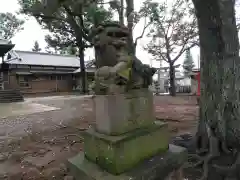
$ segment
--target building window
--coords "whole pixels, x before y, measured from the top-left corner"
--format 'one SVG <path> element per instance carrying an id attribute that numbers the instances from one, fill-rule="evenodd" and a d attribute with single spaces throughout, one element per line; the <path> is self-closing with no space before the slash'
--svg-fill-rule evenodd
<path id="1" fill-rule="evenodd" d="M 61 75 L 57 75 L 57 80 L 62 80 L 61 77 L 62 79 Z"/>
<path id="2" fill-rule="evenodd" d="M 56 80 L 56 75 L 50 75 L 49 78 L 49 80 Z"/>
<path id="3" fill-rule="evenodd" d="M 66 76 L 64 75 L 62 75 L 61 78 L 61 80 L 66 80 Z"/>
<path id="4" fill-rule="evenodd" d="M 48 79 L 44 76 L 42 75 L 36 75 L 36 74 L 30 78 L 32 79 L 30 80 L 35 81 L 42 81 Z"/>
<path id="5" fill-rule="evenodd" d="M 62 75 L 58 75 L 57 78 L 57 80 L 65 80 L 66 78 L 66 76 Z"/>
<path id="6" fill-rule="evenodd" d="M 0 72 L 0 81 L 3 81 L 4 77 L 3 79 L 3 72 Z"/>
<path id="7" fill-rule="evenodd" d="M 19 76 L 18 78 L 19 86 L 22 87 L 30 87 L 29 80 L 30 79 L 26 76 Z"/>

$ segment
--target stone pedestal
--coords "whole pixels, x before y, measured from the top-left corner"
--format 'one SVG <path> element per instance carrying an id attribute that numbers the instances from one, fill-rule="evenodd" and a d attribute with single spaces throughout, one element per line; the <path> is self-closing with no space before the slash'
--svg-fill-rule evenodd
<path id="1" fill-rule="evenodd" d="M 157 154 L 161 152 L 166 152 L 168 149 L 168 132 L 165 124 L 160 123 L 158 124 L 154 124 L 147 128 L 141 129 L 121 135 L 117 136 L 110 136 L 98 133 L 96 131 L 92 130 L 87 131 L 85 135 L 85 141 L 84 145 L 85 149 L 85 157 L 98 165 L 107 171 L 113 174 L 120 174 L 132 168 L 145 159 Z"/>
<path id="2" fill-rule="evenodd" d="M 148 89 L 144 90 L 134 90 L 126 94 L 110 95 L 103 96 L 99 95 L 94 97 L 94 109 L 96 121 L 96 131 L 104 134 L 111 135 L 118 135 L 123 134 L 136 129 L 143 128 L 150 126 L 154 123 L 155 117 L 154 118 L 153 97 L 152 93 Z"/>
<path id="3" fill-rule="evenodd" d="M 153 103 L 153 94 L 146 89 L 142 90 L 136 90 L 126 93 L 128 94 L 108 95 L 100 95 L 94 97 L 94 109 L 96 121 L 96 125 L 91 129 L 87 130 L 84 134 L 84 153 L 70 160 L 69 161 L 69 166 L 75 175 L 75 179 L 88 180 L 101 179 L 105 180 L 109 179 L 110 180 L 118 179 L 125 180 L 133 178 L 134 179 L 145 179 L 150 180 L 158 176 L 161 168 L 163 175 L 165 172 L 167 178 L 181 166 L 185 159 L 185 153 L 184 149 L 171 146 L 169 150 L 169 136 L 166 124 L 161 122 L 155 122 Z M 124 173 L 133 171 L 136 173 L 131 175 Z M 143 171 L 144 166 L 149 172 Z M 141 170 L 137 174 L 137 169 Z"/>
<path id="4" fill-rule="evenodd" d="M 148 159 L 137 165 L 129 171 L 125 172 L 120 175 L 114 175 L 107 172 L 102 169 L 94 163 L 90 161 L 85 158 L 83 152 L 68 161 L 68 167 L 70 168 L 71 172 L 77 180 L 183 180 L 181 169 L 182 163 L 186 160 L 187 156 L 187 152 L 184 148 L 175 146 L 170 144 L 167 152 L 156 155 Z"/>

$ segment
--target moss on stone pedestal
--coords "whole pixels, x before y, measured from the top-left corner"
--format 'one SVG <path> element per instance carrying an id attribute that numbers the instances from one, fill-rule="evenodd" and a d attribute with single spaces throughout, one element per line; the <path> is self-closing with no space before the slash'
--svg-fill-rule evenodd
<path id="1" fill-rule="evenodd" d="M 187 159 L 187 152 L 185 148 L 179 147 L 173 145 L 169 145 L 168 152 L 160 153 L 140 163 L 132 168 L 131 170 L 119 175 L 114 175 L 107 172 L 100 168 L 94 163 L 86 159 L 82 153 L 68 160 L 67 164 L 70 171 L 76 180 L 162 180 L 167 178 L 169 174 L 175 170 L 179 169 L 184 163 Z"/>
<path id="2" fill-rule="evenodd" d="M 145 159 L 150 157 L 160 152 L 164 152 L 168 150 L 169 137 L 167 128 L 165 123 L 161 123 L 157 124 L 154 124 L 148 128 L 143 129 L 139 129 L 119 136 L 110 136 L 98 133 L 93 129 L 86 131 L 85 136 L 84 145 L 85 149 L 84 150 L 86 158 L 97 164 L 102 168 L 107 171 L 113 174 L 119 174 L 132 168 L 139 163 Z"/>

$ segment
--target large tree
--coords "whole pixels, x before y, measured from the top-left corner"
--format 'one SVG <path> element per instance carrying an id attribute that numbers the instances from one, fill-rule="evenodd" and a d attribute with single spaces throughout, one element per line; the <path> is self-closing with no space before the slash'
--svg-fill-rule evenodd
<path id="1" fill-rule="evenodd" d="M 0 13 L 0 30 L 2 34 L 3 38 L 7 39 L 11 39 L 17 32 L 23 29 L 24 20 L 23 20 L 19 18 L 15 15 L 11 13 Z"/>
<path id="2" fill-rule="evenodd" d="M 49 0 L 39 1 L 23 0 L 19 0 L 21 7 L 22 12 L 29 15 L 34 16 L 44 29 L 48 29 L 51 33 L 50 35 L 46 36 L 46 40 L 49 46 L 57 50 L 63 49 L 69 47 L 76 47 L 79 53 L 80 63 L 82 82 L 82 90 L 85 94 L 87 90 L 86 80 L 86 76 L 84 60 L 84 53 L 85 49 L 92 46 L 92 42 L 90 30 L 93 26 L 96 26 L 100 23 L 110 20 L 112 16 L 111 11 L 106 10 L 103 6 L 103 1 L 79 0 Z"/>
<path id="3" fill-rule="evenodd" d="M 239 172 L 240 168 L 240 118 L 240 101 L 239 94 L 240 74 L 239 67 L 240 63 L 239 56 L 239 40 L 237 31 L 234 7 L 234 0 L 230 1 L 222 0 L 192 0 L 194 4 L 198 21 L 200 40 L 201 64 L 201 87 L 200 110 L 200 120 L 197 134 L 198 152 L 207 153 L 203 161 L 204 173 L 203 179 L 207 179 L 228 180 L 226 179 L 236 180 L 240 179 Z"/>
<path id="4" fill-rule="evenodd" d="M 146 11 L 149 15 L 153 24 L 148 35 L 151 40 L 145 49 L 157 59 L 167 62 L 169 64 L 170 90 L 170 94 L 175 97 L 175 68 L 174 64 L 183 54 L 187 50 L 193 47 L 197 44 L 197 40 L 198 34 L 197 24 L 193 9 L 192 4 L 182 0 L 174 0 L 170 2 L 166 1 L 160 3 L 154 2 L 150 0 L 146 0 Z"/>

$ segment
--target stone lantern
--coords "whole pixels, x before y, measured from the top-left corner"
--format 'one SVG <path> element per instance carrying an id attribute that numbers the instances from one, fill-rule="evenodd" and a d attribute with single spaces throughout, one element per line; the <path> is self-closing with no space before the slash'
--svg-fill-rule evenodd
<path id="1" fill-rule="evenodd" d="M 0 103 L 6 103 L 23 101 L 24 99 L 20 91 L 21 90 L 14 89 L 9 86 L 9 64 L 6 62 L 4 60 L 5 55 L 11 50 L 12 50 L 15 45 L 10 42 L 2 37 L 0 32 L 0 60 L 1 58 L 0 65 Z"/>
<path id="2" fill-rule="evenodd" d="M 5 76 L 8 76 L 8 73 L 9 65 L 4 62 L 4 57 L 14 46 L 14 44 L 11 44 L 10 41 L 7 40 L 2 37 L 1 38 L 1 33 L 0 36 L 0 57 L 1 61 L 0 66 L 0 90 L 4 90 L 5 89 L 4 86 L 5 81 L 4 83 Z"/>
<path id="3" fill-rule="evenodd" d="M 1 34 L 0 36 L 0 56 L 2 59 L 2 63 L 3 61 L 3 59 L 7 52 L 8 53 L 15 45 L 10 43 L 9 41 L 1 37 Z"/>

